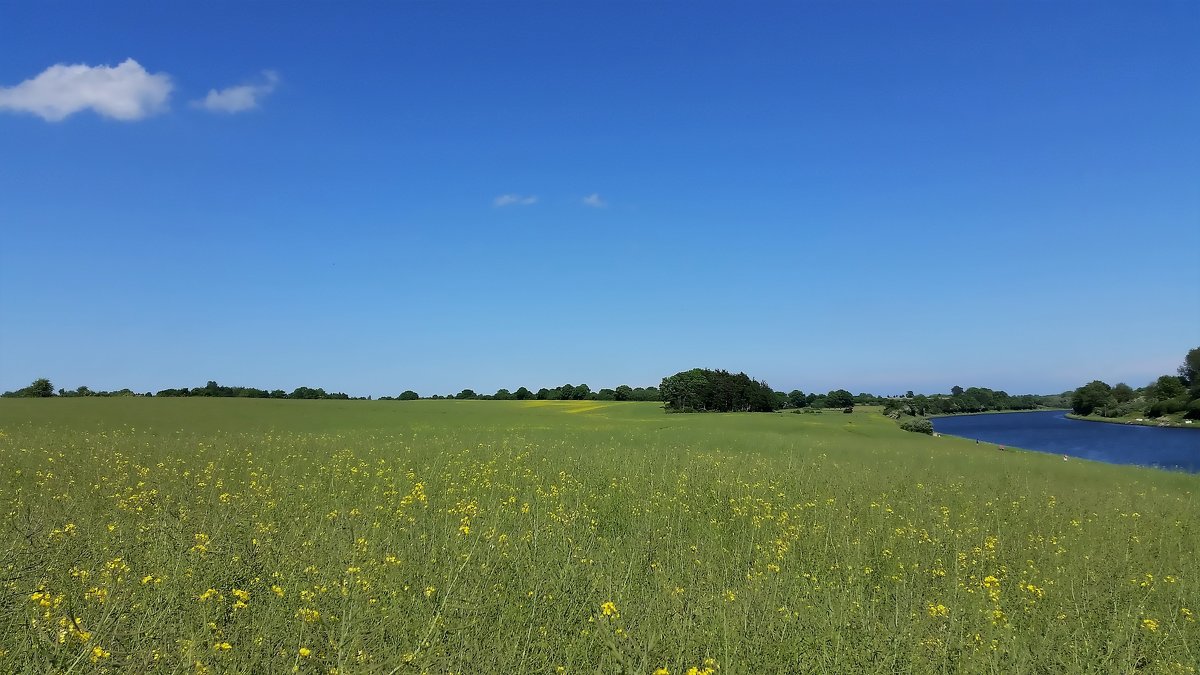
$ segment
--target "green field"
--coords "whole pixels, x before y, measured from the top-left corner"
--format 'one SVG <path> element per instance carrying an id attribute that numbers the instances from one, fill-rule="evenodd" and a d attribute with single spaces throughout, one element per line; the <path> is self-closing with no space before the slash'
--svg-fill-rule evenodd
<path id="1" fill-rule="evenodd" d="M 1195 673 L 1200 653 L 1200 477 L 996 449 L 964 440 L 905 433 L 879 413 L 672 415 L 643 403 L 440 401 L 400 402 L 140 399 L 0 400 L 0 672 L 323 673 L 948 673 Z"/>

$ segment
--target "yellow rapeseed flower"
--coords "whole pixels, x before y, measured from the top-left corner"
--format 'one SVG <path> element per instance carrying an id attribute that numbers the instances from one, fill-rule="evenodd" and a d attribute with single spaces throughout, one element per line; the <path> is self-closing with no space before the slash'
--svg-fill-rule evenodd
<path id="1" fill-rule="evenodd" d="M 608 601 L 601 604 L 601 613 L 605 616 L 616 618 L 620 617 L 619 611 L 613 602 Z"/>
<path id="2" fill-rule="evenodd" d="M 312 656 L 312 650 L 307 647 L 300 647 L 298 651 L 299 656 L 306 658 Z"/>
<path id="3" fill-rule="evenodd" d="M 1142 627 L 1152 632 L 1157 631 L 1159 624 L 1157 620 L 1150 618 L 1143 618 L 1141 622 Z"/>

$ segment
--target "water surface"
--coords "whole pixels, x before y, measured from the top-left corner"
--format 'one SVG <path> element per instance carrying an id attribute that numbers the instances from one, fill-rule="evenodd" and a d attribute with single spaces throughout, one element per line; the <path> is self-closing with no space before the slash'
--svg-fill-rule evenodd
<path id="1" fill-rule="evenodd" d="M 1036 411 L 1032 412 L 972 415 L 932 418 L 934 429 L 939 433 L 975 439 L 991 444 L 1017 447 L 1111 463 L 1137 465 L 1196 472 L 1200 472 L 1200 429 L 1163 428 L 1134 425 L 1101 423 L 1068 419 L 1065 411 Z"/>

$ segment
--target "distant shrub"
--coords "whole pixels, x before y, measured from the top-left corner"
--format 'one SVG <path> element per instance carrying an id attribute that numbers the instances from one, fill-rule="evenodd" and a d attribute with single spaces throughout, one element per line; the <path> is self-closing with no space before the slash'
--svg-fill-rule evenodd
<path id="1" fill-rule="evenodd" d="M 1110 418 L 1124 417 L 1143 409 L 1146 404 L 1142 401 L 1128 401 L 1107 408 L 1104 416 Z"/>
<path id="2" fill-rule="evenodd" d="M 1190 419 L 1200 419 L 1200 399 L 1192 400 L 1188 405 L 1187 412 L 1185 416 Z"/>
<path id="3" fill-rule="evenodd" d="M 932 435 L 934 430 L 932 423 L 929 419 L 918 417 L 905 417 L 900 419 L 899 424 L 900 428 L 906 431 L 925 434 Z"/>
<path id="4" fill-rule="evenodd" d="M 1189 406 L 1185 397 L 1177 397 L 1153 402 L 1148 410 L 1148 414 L 1152 417 L 1159 417 L 1183 411 Z"/>

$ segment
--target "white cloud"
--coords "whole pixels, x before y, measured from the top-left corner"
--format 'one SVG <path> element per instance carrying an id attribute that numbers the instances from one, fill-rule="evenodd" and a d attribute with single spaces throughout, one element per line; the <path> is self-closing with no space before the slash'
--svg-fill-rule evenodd
<path id="1" fill-rule="evenodd" d="M 601 198 L 598 193 L 593 193 L 581 199 L 584 205 L 594 208 L 603 208 L 607 206 L 607 202 Z"/>
<path id="2" fill-rule="evenodd" d="M 173 86 L 169 75 L 163 73 L 151 74 L 133 59 L 127 59 L 116 67 L 58 64 L 50 67 L 35 77 L 12 87 L 0 87 L 0 109 L 31 113 L 53 122 L 60 121 L 75 113 L 89 108 L 103 116 L 126 121 L 138 120 L 165 109 Z"/>
<path id="3" fill-rule="evenodd" d="M 254 109 L 259 106 L 261 99 L 273 92 L 279 80 L 277 73 L 269 70 L 263 72 L 264 82 L 257 84 L 248 84 L 230 87 L 222 90 L 211 89 L 205 98 L 191 102 L 193 106 L 216 112 L 233 113 Z"/>
<path id="4" fill-rule="evenodd" d="M 515 194 L 505 194 L 495 198 L 493 204 L 497 207 L 501 207 L 513 205 L 527 206 L 537 203 L 538 198 L 532 195 L 526 196 Z"/>

